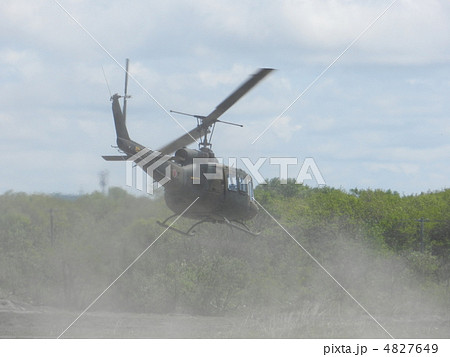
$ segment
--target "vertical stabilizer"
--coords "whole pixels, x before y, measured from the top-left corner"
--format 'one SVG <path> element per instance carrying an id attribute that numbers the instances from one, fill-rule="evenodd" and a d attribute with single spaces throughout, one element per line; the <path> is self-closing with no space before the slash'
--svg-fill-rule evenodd
<path id="1" fill-rule="evenodd" d="M 130 140 L 130 138 L 126 127 L 125 118 L 122 112 L 122 110 L 119 101 L 120 96 L 118 94 L 114 94 L 111 99 L 112 99 L 112 108 L 115 125 L 116 130 L 117 138 L 120 138 Z"/>

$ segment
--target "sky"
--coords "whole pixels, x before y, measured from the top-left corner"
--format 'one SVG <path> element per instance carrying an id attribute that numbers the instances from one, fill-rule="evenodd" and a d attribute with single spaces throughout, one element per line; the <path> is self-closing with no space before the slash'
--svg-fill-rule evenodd
<path id="1" fill-rule="evenodd" d="M 297 178 L 305 158 L 312 158 L 327 185 L 348 190 L 353 188 L 393 190 L 405 195 L 450 188 L 450 3 L 446 0 L 393 0 L 213 1 L 173 1 L 3 0 L 0 4 L 0 193 L 12 190 L 16 192 L 77 194 L 99 190 L 99 173 L 107 169 L 109 186 L 125 187 L 126 164 L 104 161 L 100 155 L 117 155 L 109 90 L 123 94 L 125 58 L 131 58 L 127 122 L 132 139 L 152 149 L 157 149 L 195 126 L 195 118 L 167 114 L 170 109 L 206 116 L 229 94 L 259 68 L 268 67 L 277 69 L 223 115 L 222 120 L 243 124 L 242 128 L 217 123 L 212 148 L 226 163 L 229 157 L 238 158 L 238 166 L 245 169 L 241 158 L 248 158 L 254 163 L 260 158 L 267 158 L 260 170 L 264 178 L 279 177 L 280 166 L 270 164 L 270 158 L 294 158 L 298 164 L 288 166 L 288 177 Z M 316 187 L 318 181 L 312 176 L 303 183 Z"/>

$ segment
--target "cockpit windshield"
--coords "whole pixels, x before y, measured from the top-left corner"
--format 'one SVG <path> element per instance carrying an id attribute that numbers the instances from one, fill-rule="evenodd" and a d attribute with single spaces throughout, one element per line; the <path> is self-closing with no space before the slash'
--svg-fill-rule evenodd
<path id="1" fill-rule="evenodd" d="M 253 187 L 251 178 L 246 172 L 238 169 L 236 173 L 228 173 L 227 178 L 227 184 L 228 190 L 233 191 L 237 191 L 248 195 L 252 198 L 254 198 Z"/>
<path id="2" fill-rule="evenodd" d="M 240 177 L 237 178 L 237 179 L 239 191 L 246 192 L 248 192 L 248 179 Z"/>

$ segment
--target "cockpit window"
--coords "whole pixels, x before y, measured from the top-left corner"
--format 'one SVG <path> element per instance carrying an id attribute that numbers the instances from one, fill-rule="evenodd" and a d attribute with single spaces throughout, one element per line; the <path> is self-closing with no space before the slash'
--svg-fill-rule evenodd
<path id="1" fill-rule="evenodd" d="M 252 181 L 251 177 L 247 175 L 245 177 L 242 175 L 246 173 L 244 173 L 241 175 L 238 174 L 237 176 L 233 176 L 227 175 L 228 189 L 228 190 L 233 191 L 238 191 L 246 194 L 253 198 L 253 188 Z"/>
<path id="2" fill-rule="evenodd" d="M 239 191 L 246 192 L 248 192 L 248 185 L 247 180 L 241 177 L 238 177 L 237 179 L 238 187 Z"/>
<path id="3" fill-rule="evenodd" d="M 237 191 L 238 189 L 237 180 L 235 176 L 228 176 L 228 189 L 233 191 Z"/>

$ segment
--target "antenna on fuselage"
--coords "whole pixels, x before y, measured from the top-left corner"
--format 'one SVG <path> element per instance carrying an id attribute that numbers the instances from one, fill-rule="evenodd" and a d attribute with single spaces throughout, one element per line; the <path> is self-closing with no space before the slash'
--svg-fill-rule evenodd
<path id="1" fill-rule="evenodd" d="M 124 96 L 123 113 L 124 121 L 126 121 L 126 116 L 127 102 L 127 98 L 129 98 L 132 96 L 128 96 L 127 92 L 128 84 L 129 63 L 129 60 L 127 57 L 126 61 L 126 65 L 125 70 L 126 71 L 125 76 L 125 81 Z"/>

